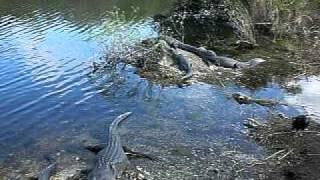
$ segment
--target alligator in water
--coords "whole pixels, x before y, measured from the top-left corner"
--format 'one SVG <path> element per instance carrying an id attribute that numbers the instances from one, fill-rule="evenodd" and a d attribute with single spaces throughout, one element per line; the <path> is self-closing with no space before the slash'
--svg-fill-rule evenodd
<path id="1" fill-rule="evenodd" d="M 56 163 L 49 165 L 47 168 L 40 172 L 39 176 L 35 179 L 42 180 L 49 180 L 51 175 L 53 174 L 51 173 L 55 170 L 56 166 Z"/>
<path id="2" fill-rule="evenodd" d="M 118 130 L 120 123 L 127 119 L 132 113 L 131 112 L 127 112 L 117 117 L 112 123 L 109 128 L 109 134 L 106 147 L 98 153 L 97 157 L 97 161 L 94 168 L 90 174 L 88 179 L 95 180 L 114 180 L 121 176 L 125 170 L 129 167 L 129 161 L 122 147 Z"/>
<path id="3" fill-rule="evenodd" d="M 234 99 L 240 104 L 251 104 L 255 103 L 260 105 L 263 106 L 270 106 L 283 105 L 287 105 L 286 103 L 277 101 L 278 100 L 264 99 L 256 99 L 248 96 L 241 93 L 234 93 L 231 95 L 233 99 Z"/>

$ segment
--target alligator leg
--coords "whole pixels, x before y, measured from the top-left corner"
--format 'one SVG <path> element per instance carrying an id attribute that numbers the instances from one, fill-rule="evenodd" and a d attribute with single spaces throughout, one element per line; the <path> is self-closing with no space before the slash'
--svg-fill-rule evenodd
<path id="1" fill-rule="evenodd" d="M 157 158 L 147 154 L 135 151 L 126 146 L 122 146 L 123 149 L 125 153 L 128 157 L 130 159 L 138 159 L 142 158 L 144 159 L 148 159 L 152 161 L 156 161 L 157 159 Z M 106 144 L 102 144 L 89 145 L 85 147 L 86 149 L 95 154 L 97 154 L 102 150 L 105 148 Z"/>
<path id="2" fill-rule="evenodd" d="M 151 155 L 135 151 L 134 151 L 131 149 L 125 146 L 123 146 L 123 148 L 125 152 L 129 159 L 147 159 L 152 161 L 156 161 L 159 159 Z"/>

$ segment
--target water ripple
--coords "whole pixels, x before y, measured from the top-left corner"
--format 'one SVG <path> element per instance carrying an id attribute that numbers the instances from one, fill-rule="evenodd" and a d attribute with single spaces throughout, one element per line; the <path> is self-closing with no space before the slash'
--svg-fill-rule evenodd
<path id="1" fill-rule="evenodd" d="M 49 1 L 45 3 L 39 0 L 32 1 L 4 0 L 0 2 L 0 95 L 1 99 L 0 108 L 0 144 L 10 144 L 10 142 L 17 141 L 16 145 L 9 146 L 16 147 L 21 146 L 40 137 L 40 132 L 59 125 L 58 121 L 76 119 L 80 122 L 85 122 L 89 119 L 94 119 L 104 117 L 105 113 L 110 112 L 119 105 L 115 100 L 111 103 L 106 101 L 101 94 L 116 91 L 122 84 L 113 84 L 107 73 L 96 81 L 106 81 L 104 85 L 97 87 L 97 83 L 91 81 L 89 75 L 92 71 L 91 65 L 92 61 L 96 61 L 108 51 L 108 53 L 126 53 L 134 43 L 142 39 L 158 35 L 153 20 L 133 15 L 130 8 L 127 12 L 113 8 L 113 2 L 101 1 L 102 5 L 95 7 L 94 3 L 88 2 L 95 8 L 90 8 L 77 1 Z M 120 90 L 127 93 L 128 84 Z M 0 150 L 8 153 L 13 149 Z M 109 82 L 110 89 L 106 88 Z"/>

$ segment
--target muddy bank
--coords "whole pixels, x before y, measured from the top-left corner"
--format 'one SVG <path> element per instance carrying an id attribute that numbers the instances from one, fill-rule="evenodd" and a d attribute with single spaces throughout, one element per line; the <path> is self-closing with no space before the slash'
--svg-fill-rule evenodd
<path id="1" fill-rule="evenodd" d="M 243 71 L 247 69 L 254 69 L 261 64 L 265 63 L 265 59 L 259 58 L 259 54 L 255 58 L 251 57 L 246 58 L 234 58 L 227 55 L 220 55 L 213 51 L 204 47 L 199 47 L 190 45 L 168 36 L 160 36 L 159 38 L 147 39 L 137 45 L 135 51 L 124 59 L 126 63 L 128 63 L 136 67 L 139 75 L 148 79 L 151 81 L 165 85 L 184 84 L 188 84 L 194 82 L 204 82 L 212 84 L 219 84 L 222 86 L 226 86 L 223 84 L 231 82 L 238 83 L 237 79 L 241 76 Z M 108 59 L 110 63 L 114 59 Z"/>
<path id="2" fill-rule="evenodd" d="M 319 172 L 320 170 L 320 142 L 319 138 L 320 134 L 320 125 L 312 120 L 307 129 L 299 131 L 292 129 L 292 119 L 288 118 L 280 117 L 277 115 L 272 115 L 267 121 L 266 123 L 260 123 L 250 127 L 248 130 L 248 135 L 256 142 L 268 150 L 268 155 L 263 159 L 253 162 L 246 168 L 241 171 L 243 172 L 255 170 L 263 179 L 281 179 L 285 180 L 290 179 L 301 179 L 316 180 L 320 178 Z"/>

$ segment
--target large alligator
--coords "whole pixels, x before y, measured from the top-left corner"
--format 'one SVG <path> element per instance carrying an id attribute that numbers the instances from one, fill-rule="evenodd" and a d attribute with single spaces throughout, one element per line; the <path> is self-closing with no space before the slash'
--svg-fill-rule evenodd
<path id="1" fill-rule="evenodd" d="M 52 175 L 53 170 L 54 171 L 56 167 L 56 163 L 49 165 L 46 169 L 42 170 L 39 175 L 38 178 L 35 179 L 42 180 L 49 180 L 51 175 Z"/>
<path id="2" fill-rule="evenodd" d="M 117 117 L 112 123 L 109 128 L 109 133 L 106 147 L 98 153 L 97 157 L 97 161 L 94 168 L 90 174 L 88 179 L 95 180 L 114 180 L 120 177 L 123 173 L 129 166 L 129 161 L 122 147 L 118 130 L 119 125 L 132 114 L 131 112 L 127 112 Z"/>
<path id="3" fill-rule="evenodd" d="M 207 65 L 214 64 L 214 65 L 223 67 L 228 68 L 235 68 L 233 69 L 240 68 L 248 68 L 253 67 L 265 61 L 266 60 L 264 60 L 260 58 L 255 58 L 250 60 L 246 62 L 242 62 L 234 59 L 232 58 L 222 56 L 218 56 L 214 51 L 205 49 L 204 47 L 199 47 L 199 48 L 186 44 L 171 37 L 167 36 L 161 36 L 161 39 L 165 40 L 170 46 L 184 50 L 192 53 L 200 57 Z"/>
<path id="4" fill-rule="evenodd" d="M 123 114 L 122 114 L 115 119 L 111 124 L 109 128 L 109 133 L 108 138 L 106 143 L 91 146 L 87 146 L 86 148 L 97 155 L 96 163 L 93 169 L 87 174 L 87 171 L 85 169 L 84 175 L 86 176 L 88 175 L 88 179 L 93 180 L 114 180 L 118 179 L 129 166 L 129 161 L 127 156 L 134 158 L 142 158 L 151 160 L 153 161 L 158 159 L 150 155 L 134 151 L 125 146 L 121 146 L 120 135 L 118 129 L 120 123 L 127 119 L 132 113 L 128 112 Z M 43 180 L 49 180 L 53 172 L 56 168 L 56 163 L 53 163 L 39 173 L 38 177 L 34 177 L 34 179 Z"/>

